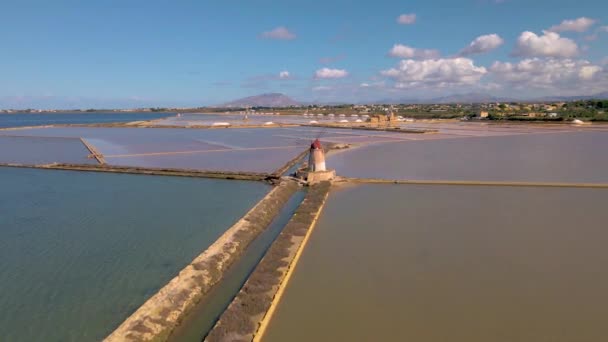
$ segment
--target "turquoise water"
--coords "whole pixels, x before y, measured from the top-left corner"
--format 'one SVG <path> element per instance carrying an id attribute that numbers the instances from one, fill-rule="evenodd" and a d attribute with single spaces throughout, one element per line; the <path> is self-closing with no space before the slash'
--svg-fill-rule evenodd
<path id="1" fill-rule="evenodd" d="M 61 124 L 84 124 L 103 123 L 126 122 L 148 120 L 158 119 L 174 115 L 173 113 L 156 113 L 144 112 L 122 113 L 101 112 L 97 113 L 52 113 L 30 114 L 0 114 L 0 128 L 9 127 L 16 127 Z"/>
<path id="2" fill-rule="evenodd" d="M 0 341 L 97 341 L 103 338 L 210 244 L 266 194 L 270 187 L 262 183 L 185 178 L 74 172 L 11 168 L 0 168 L 0 294 Z"/>

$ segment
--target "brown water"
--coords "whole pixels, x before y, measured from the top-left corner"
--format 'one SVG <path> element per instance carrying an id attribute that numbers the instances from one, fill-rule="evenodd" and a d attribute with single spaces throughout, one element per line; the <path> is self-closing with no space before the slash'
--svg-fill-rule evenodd
<path id="1" fill-rule="evenodd" d="M 604 341 L 608 335 L 608 272 L 608 232 L 607 189 L 475 187 L 391 185 L 359 185 L 333 192 L 267 332 L 264 341 L 465 341 L 470 342 L 511 341 Z"/>

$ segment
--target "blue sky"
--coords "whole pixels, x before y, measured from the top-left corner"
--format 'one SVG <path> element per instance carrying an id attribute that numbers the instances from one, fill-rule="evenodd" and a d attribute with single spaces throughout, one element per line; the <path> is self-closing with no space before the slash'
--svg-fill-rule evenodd
<path id="1" fill-rule="evenodd" d="M 424 98 L 471 92 L 482 92 L 500 96 L 521 97 L 586 94 L 608 91 L 608 2 L 587 0 L 569 1 L 549 0 L 375 1 L 238 1 L 23 1 L 3 1 L 0 37 L 4 50 L 0 58 L 0 107 L 192 106 L 216 104 L 236 98 L 268 92 L 281 92 L 303 101 L 366 101 L 382 99 Z"/>

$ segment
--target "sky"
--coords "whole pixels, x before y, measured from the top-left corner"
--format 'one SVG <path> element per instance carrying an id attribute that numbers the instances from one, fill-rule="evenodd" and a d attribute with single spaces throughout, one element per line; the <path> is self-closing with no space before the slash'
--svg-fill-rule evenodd
<path id="1" fill-rule="evenodd" d="M 362 102 L 389 99 L 423 99 L 474 92 L 514 98 L 529 98 L 552 95 L 588 95 L 608 91 L 608 0 L 473 0 L 347 1 L 343 0 L 271 1 L 257 0 L 159 1 L 150 0 L 54 1 L 3 0 L 0 25 L 0 108 L 68 108 L 162 106 L 198 106 L 218 104 L 241 97 L 273 92 L 283 93 L 300 101 L 339 102 Z"/>

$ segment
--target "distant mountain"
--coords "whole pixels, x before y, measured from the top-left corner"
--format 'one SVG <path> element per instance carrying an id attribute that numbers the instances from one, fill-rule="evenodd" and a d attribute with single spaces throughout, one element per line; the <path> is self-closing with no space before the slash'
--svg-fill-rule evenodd
<path id="1" fill-rule="evenodd" d="M 259 95 L 247 97 L 239 99 L 220 105 L 222 107 L 227 107 L 231 108 L 240 107 L 281 107 L 296 106 L 300 104 L 300 103 L 289 97 L 283 94 L 279 93 L 267 93 Z"/>
<path id="2" fill-rule="evenodd" d="M 536 99 L 536 100 L 540 101 L 551 102 L 558 102 L 556 101 L 564 102 L 575 101 L 579 100 L 602 99 L 608 99 L 608 91 L 607 91 L 605 92 L 604 92 L 592 95 L 568 96 L 549 96 Z"/>

